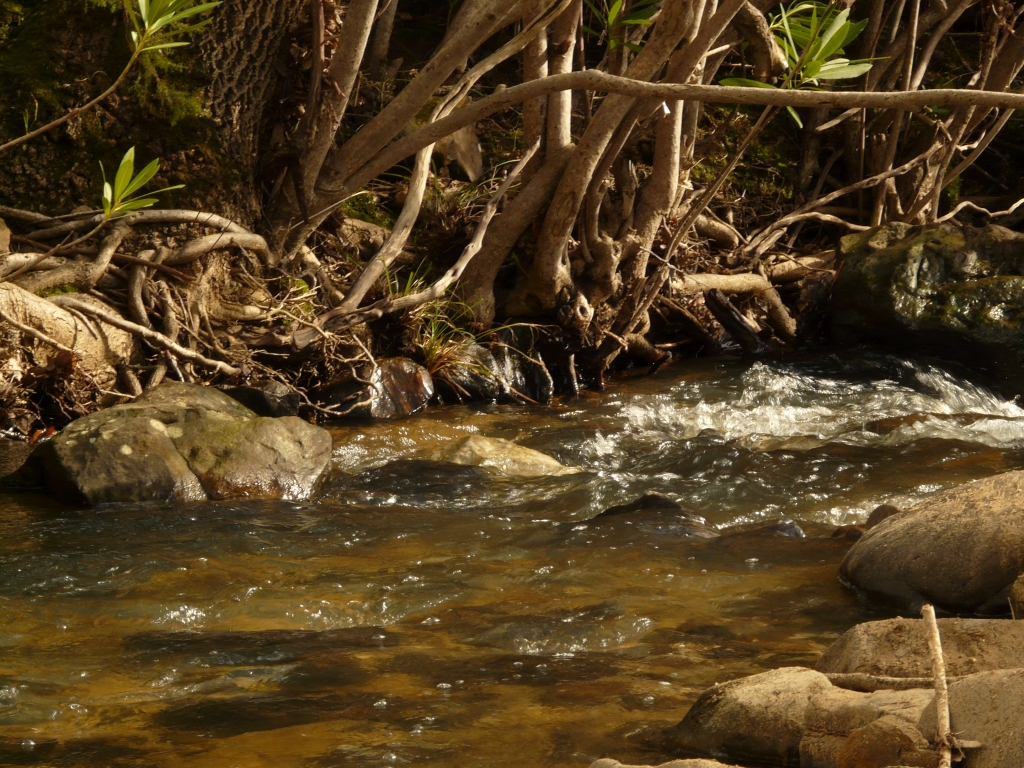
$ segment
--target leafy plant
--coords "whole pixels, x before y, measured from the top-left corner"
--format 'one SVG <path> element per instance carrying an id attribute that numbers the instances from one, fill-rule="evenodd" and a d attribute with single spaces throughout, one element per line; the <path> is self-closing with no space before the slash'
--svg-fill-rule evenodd
<path id="1" fill-rule="evenodd" d="M 146 52 L 184 46 L 189 43 L 173 38 L 202 29 L 213 19 L 208 18 L 198 21 L 188 21 L 219 6 L 221 0 L 193 5 L 195 0 L 123 0 L 125 10 L 133 26 L 131 34 L 133 46 L 131 57 L 118 77 L 105 91 L 84 105 L 71 110 L 63 116 L 0 146 L 0 152 L 12 148 L 53 129 L 100 103 L 116 91 L 142 55 Z M 26 113 L 26 131 L 28 122 Z"/>
<path id="2" fill-rule="evenodd" d="M 823 3 L 816 0 L 797 0 L 787 9 L 783 6 L 778 14 L 770 17 L 770 28 L 786 57 L 787 75 L 779 86 L 746 78 L 727 78 L 720 81 L 720 85 L 780 89 L 803 89 L 817 87 L 820 81 L 826 81 L 857 78 L 871 70 L 873 59 L 851 60 L 842 56 L 845 48 L 863 31 L 868 21 L 853 22 L 849 20 L 849 9 L 837 11 L 835 2 Z M 787 111 L 799 127 L 803 123 L 794 107 L 786 107 Z"/>
<path id="3" fill-rule="evenodd" d="M 105 223 L 120 217 L 132 211 L 150 207 L 158 201 L 156 197 L 132 196 L 150 182 L 159 170 L 160 164 L 158 159 L 153 160 L 137 174 L 134 174 L 135 148 L 131 147 L 125 154 L 115 175 L 113 183 L 108 182 L 102 162 L 100 165 L 103 182 L 102 203 Z M 182 184 L 147 193 L 153 195 L 172 190 L 183 188 Z"/>
<path id="4" fill-rule="evenodd" d="M 606 0 L 600 0 L 600 7 L 592 0 L 585 0 L 595 19 L 602 24 L 603 28 L 600 32 L 584 25 L 584 29 L 587 33 L 602 40 L 607 40 L 608 51 L 624 46 L 635 52 L 639 52 L 641 46 L 626 41 L 629 26 L 645 26 L 651 24 L 651 18 L 659 8 L 660 0 L 635 0 L 624 10 L 624 0 L 614 0 L 610 6 Z"/>

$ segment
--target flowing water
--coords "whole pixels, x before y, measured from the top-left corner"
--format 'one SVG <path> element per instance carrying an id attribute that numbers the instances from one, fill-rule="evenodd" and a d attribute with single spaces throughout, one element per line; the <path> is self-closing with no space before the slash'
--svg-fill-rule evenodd
<path id="1" fill-rule="evenodd" d="M 606 393 L 547 408 L 436 408 L 410 421 L 335 429 L 335 472 L 323 499 L 314 503 L 213 503 L 188 506 L 130 505 L 79 511 L 31 495 L 0 496 L 0 764 L 54 766 L 509 766 L 585 766 L 601 755 L 633 762 L 663 761 L 663 734 L 709 684 L 783 665 L 810 664 L 848 626 L 887 614 L 866 610 L 836 583 L 836 566 L 849 544 L 829 537 L 834 525 L 861 521 L 877 503 L 910 504 L 942 488 L 1024 465 L 1024 409 L 927 365 L 867 354 L 783 363 L 701 362 L 618 383 Z M 515 479 L 425 460 L 439 445 L 471 433 L 513 439 L 585 471 L 557 478 Z M 703 516 L 724 535 L 698 540 L 650 515 L 585 522 L 604 509 L 651 492 L 665 493 Z M 798 520 L 804 536 L 791 527 L 767 523 Z"/>

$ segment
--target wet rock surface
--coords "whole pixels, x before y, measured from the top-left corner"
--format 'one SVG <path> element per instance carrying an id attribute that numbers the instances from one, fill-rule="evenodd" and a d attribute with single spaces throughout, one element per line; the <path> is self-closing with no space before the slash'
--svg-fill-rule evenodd
<path id="1" fill-rule="evenodd" d="M 497 372 L 505 384 L 505 395 L 510 401 L 546 405 L 552 401 L 554 393 L 554 381 L 542 355 L 536 345 L 536 334 L 533 328 L 524 326 L 515 326 L 501 330 L 498 335 L 498 340 L 489 347 L 495 361 Z"/>
<path id="2" fill-rule="evenodd" d="M 707 525 L 706 520 L 695 512 L 662 494 L 646 494 L 632 502 L 611 507 L 587 521 L 587 525 L 598 526 L 628 525 L 663 533 L 673 533 L 698 538 L 714 538 L 720 535 L 715 529 Z"/>
<path id="3" fill-rule="evenodd" d="M 367 419 L 395 419 L 410 416 L 426 408 L 435 393 L 434 383 L 429 372 L 424 368 L 408 358 L 397 357 L 377 361 L 376 365 L 360 371 L 358 378 L 350 376 L 336 380 L 314 391 L 312 398 L 323 406 L 338 411 L 338 418 Z"/>
<path id="4" fill-rule="evenodd" d="M 834 287 L 830 312 L 834 335 L 841 340 L 866 340 L 981 366 L 1007 389 L 1020 393 L 1024 380 L 1024 235 L 996 225 L 974 228 L 949 222 L 918 227 L 897 223 L 843 238 L 837 255 L 842 264 Z"/>
<path id="5" fill-rule="evenodd" d="M 579 473 L 578 469 L 561 464 L 557 459 L 540 452 L 501 438 L 490 438 L 477 435 L 471 435 L 441 449 L 430 457 L 433 461 L 444 461 L 469 466 L 480 466 L 505 475 L 527 477 L 554 476 Z"/>
<path id="6" fill-rule="evenodd" d="M 864 595 L 916 612 L 925 601 L 952 613 L 1007 613 L 1010 586 L 1024 570 L 1024 518 L 1020 511 L 1024 495 L 1024 471 L 1006 473 L 947 490 L 898 515 L 889 517 L 862 537 L 848 552 L 840 567 L 841 580 Z"/>
<path id="7" fill-rule="evenodd" d="M 138 501 L 197 501 L 209 499 L 308 499 L 316 490 L 327 469 L 331 455 L 331 437 L 326 431 L 293 417 L 261 418 L 219 390 L 167 381 L 133 401 L 80 418 L 38 449 L 32 458 L 43 466 L 52 491 L 69 501 L 90 503 Z"/>
<path id="8" fill-rule="evenodd" d="M 466 346 L 446 367 L 442 375 L 437 375 L 434 381 L 439 399 L 445 404 L 458 404 L 470 402 L 496 402 L 506 391 L 505 382 L 498 373 L 499 367 L 495 358 L 489 350 L 477 344 Z"/>
<path id="9" fill-rule="evenodd" d="M 828 649 L 815 665 L 816 670 L 825 673 L 860 673 L 878 676 L 918 678 L 929 678 L 932 674 L 932 660 L 923 621 L 918 619 L 893 619 L 860 624 L 850 629 Z M 947 675 L 958 676 L 993 670 L 1018 668 L 1024 664 L 1024 624 L 1002 619 L 949 619 L 938 619 Z"/>

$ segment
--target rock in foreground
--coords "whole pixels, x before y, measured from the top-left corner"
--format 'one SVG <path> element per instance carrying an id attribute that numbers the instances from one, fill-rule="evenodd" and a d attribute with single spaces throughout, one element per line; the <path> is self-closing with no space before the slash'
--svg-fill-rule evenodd
<path id="1" fill-rule="evenodd" d="M 431 460 L 444 461 L 470 466 L 481 466 L 507 475 L 525 477 L 554 476 L 579 473 L 578 469 L 565 466 L 552 457 L 540 452 L 504 439 L 471 435 L 444 448 L 432 455 Z"/>
<path id="2" fill-rule="evenodd" d="M 928 678 L 932 676 L 932 658 L 923 621 L 919 619 L 891 619 L 860 624 L 850 629 L 831 646 L 814 666 L 821 673 L 865 674 L 885 677 Z M 958 676 L 993 670 L 1018 668 L 1024 664 L 1024 623 L 997 619 L 949 619 L 938 619 L 947 675 Z"/>
<path id="3" fill-rule="evenodd" d="M 672 747 L 688 753 L 708 755 L 717 758 L 756 762 L 772 765 L 800 765 L 800 743 L 805 730 L 806 711 L 813 696 L 832 687 L 826 675 L 805 668 L 793 667 L 779 669 L 715 686 L 703 692 L 671 735 Z"/>
<path id="4" fill-rule="evenodd" d="M 1024 471 L 1016 471 L 977 481 L 942 492 L 901 514 L 890 517 L 864 535 L 848 552 L 840 567 L 841 580 L 863 594 L 917 612 L 925 601 L 952 613 L 1007 613 L 1010 586 L 1024 570 Z"/>
<path id="5" fill-rule="evenodd" d="M 37 451 L 52 490 L 68 500 L 97 504 L 105 502 L 172 501 L 244 498 L 299 500 L 309 498 L 316 490 L 330 463 L 332 445 L 329 433 L 296 417 L 261 418 L 219 390 L 167 381 L 132 402 L 107 409 L 75 421 Z"/>

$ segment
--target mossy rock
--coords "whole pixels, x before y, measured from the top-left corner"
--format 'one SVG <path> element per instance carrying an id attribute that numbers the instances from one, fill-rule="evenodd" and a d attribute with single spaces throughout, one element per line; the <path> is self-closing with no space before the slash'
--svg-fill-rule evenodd
<path id="1" fill-rule="evenodd" d="M 893 347 L 904 353 L 924 353 L 953 360 L 979 370 L 1004 390 L 1024 393 L 1024 235 L 995 225 L 978 228 L 948 222 L 918 227 L 896 223 L 843 238 L 838 252 L 842 266 L 834 288 L 831 315 L 834 337 L 840 341 L 869 341 Z"/>

